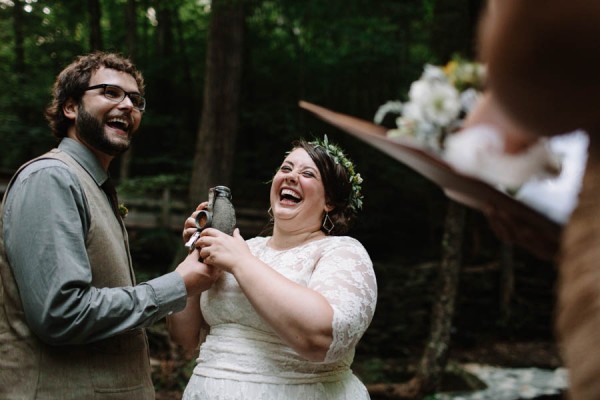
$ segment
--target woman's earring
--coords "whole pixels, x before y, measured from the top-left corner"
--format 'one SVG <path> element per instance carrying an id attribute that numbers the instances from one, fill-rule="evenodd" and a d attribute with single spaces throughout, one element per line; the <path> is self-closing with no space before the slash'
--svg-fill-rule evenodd
<path id="1" fill-rule="evenodd" d="M 328 214 L 328 212 L 327 211 L 322 224 L 323 229 L 327 231 L 327 234 L 330 234 L 333 229 L 334 229 L 335 225 L 331 219 Z"/>
<path id="2" fill-rule="evenodd" d="M 274 218 L 272 212 L 272 207 L 269 207 L 269 208 L 267 212 L 270 217 L 270 219 L 272 222 Z"/>

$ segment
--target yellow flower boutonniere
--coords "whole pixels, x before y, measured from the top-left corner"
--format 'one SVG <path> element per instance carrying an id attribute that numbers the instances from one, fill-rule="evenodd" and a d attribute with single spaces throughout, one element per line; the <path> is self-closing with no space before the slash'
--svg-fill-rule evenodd
<path id="1" fill-rule="evenodd" d="M 128 214 L 128 209 L 122 202 L 118 207 L 119 213 L 121 217 L 122 218 L 124 219 Z"/>

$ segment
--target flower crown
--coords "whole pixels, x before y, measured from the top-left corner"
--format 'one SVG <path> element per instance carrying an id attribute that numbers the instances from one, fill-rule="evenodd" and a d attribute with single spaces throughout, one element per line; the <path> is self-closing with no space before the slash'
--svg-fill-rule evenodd
<path id="1" fill-rule="evenodd" d="M 316 147 L 320 147 L 333 159 L 335 163 L 340 165 L 345 168 L 349 176 L 349 181 L 351 185 L 351 192 L 348 201 L 348 203 L 351 209 L 356 212 L 362 208 L 363 201 L 363 197 L 361 193 L 361 184 L 363 180 L 359 173 L 356 173 L 354 169 L 354 164 L 346 156 L 340 147 L 328 141 L 327 135 L 324 135 L 323 140 L 317 139 L 309 143 Z"/>

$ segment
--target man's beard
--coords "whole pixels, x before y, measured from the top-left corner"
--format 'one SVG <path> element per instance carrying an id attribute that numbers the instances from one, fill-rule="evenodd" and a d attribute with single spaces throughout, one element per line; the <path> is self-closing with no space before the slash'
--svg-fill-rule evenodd
<path id="1" fill-rule="evenodd" d="M 124 153 L 130 146 L 130 142 L 131 132 L 128 132 L 128 141 L 111 142 L 109 137 L 105 134 L 103 123 L 99 121 L 86 111 L 82 105 L 80 105 L 78 111 L 78 115 L 75 123 L 78 136 L 86 143 L 90 146 L 108 155 L 115 156 Z"/>

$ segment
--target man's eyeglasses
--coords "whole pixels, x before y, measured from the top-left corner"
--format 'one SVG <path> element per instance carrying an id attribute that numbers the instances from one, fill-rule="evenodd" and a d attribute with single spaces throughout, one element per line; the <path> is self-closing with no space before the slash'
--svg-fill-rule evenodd
<path id="1" fill-rule="evenodd" d="M 113 102 L 118 103 L 124 100 L 127 95 L 131 101 L 133 106 L 140 111 L 144 111 L 146 106 L 146 102 L 145 98 L 138 93 L 132 92 L 128 92 L 118 86 L 109 84 L 98 84 L 87 88 L 83 91 L 87 91 L 95 89 L 102 88 L 104 97 Z"/>

